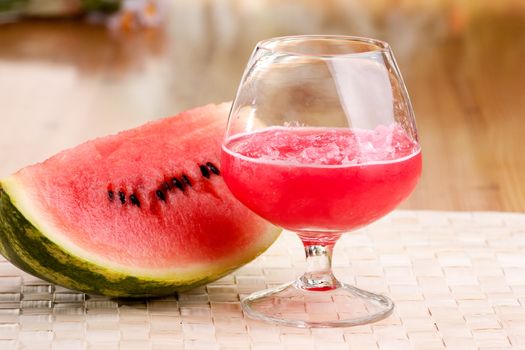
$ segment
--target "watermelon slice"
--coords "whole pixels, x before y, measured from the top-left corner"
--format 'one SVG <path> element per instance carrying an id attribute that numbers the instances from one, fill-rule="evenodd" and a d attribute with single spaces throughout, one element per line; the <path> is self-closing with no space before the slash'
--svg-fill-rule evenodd
<path id="1" fill-rule="evenodd" d="M 83 292 L 117 296 L 139 297 L 169 294 L 176 290 L 186 290 L 216 279 L 251 260 L 262 252 L 277 238 L 278 230 L 251 212 L 233 197 L 221 177 L 219 160 L 220 150 L 229 104 L 210 105 L 184 112 L 175 117 L 152 122 L 141 127 L 91 141 L 60 153 L 42 163 L 27 167 L 0 182 L 0 253 L 20 268 L 41 278 Z"/>

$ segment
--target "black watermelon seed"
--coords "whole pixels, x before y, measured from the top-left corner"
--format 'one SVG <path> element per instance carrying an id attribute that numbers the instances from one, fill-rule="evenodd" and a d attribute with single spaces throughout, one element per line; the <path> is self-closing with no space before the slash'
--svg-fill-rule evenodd
<path id="1" fill-rule="evenodd" d="M 126 200 L 126 198 L 124 192 L 120 191 L 118 192 L 119 198 L 122 204 L 125 204 Z"/>
<path id="2" fill-rule="evenodd" d="M 220 172 L 218 168 L 212 163 L 211 162 L 207 162 L 206 165 L 209 170 L 213 173 L 217 175 L 220 175 Z"/>
<path id="3" fill-rule="evenodd" d="M 114 199 L 114 192 L 112 190 L 108 190 L 108 196 L 110 201 L 113 201 Z"/>
<path id="4" fill-rule="evenodd" d="M 192 184 L 189 178 L 186 174 L 183 174 L 182 177 L 183 180 L 187 185 L 192 186 Z"/>
<path id="5" fill-rule="evenodd" d="M 159 190 L 156 191 L 156 195 L 161 201 L 165 201 L 166 199 L 164 194 L 163 191 Z"/>
<path id="6" fill-rule="evenodd" d="M 133 194 L 131 195 L 129 196 L 131 197 L 129 197 L 132 204 L 135 205 L 140 208 L 140 202 L 137 197 Z"/>
<path id="7" fill-rule="evenodd" d="M 201 172 L 204 177 L 209 179 L 210 177 L 210 173 L 208 169 L 205 165 L 200 165 L 199 167 L 201 171 Z"/>
<path id="8" fill-rule="evenodd" d="M 184 189 L 184 184 L 176 178 L 172 178 L 171 181 L 174 186 L 183 191 Z"/>

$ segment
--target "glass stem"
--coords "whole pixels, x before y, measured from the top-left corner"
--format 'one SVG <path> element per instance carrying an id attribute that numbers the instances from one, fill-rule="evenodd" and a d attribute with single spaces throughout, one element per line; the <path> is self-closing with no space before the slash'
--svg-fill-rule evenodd
<path id="1" fill-rule="evenodd" d="M 322 291 L 335 289 L 341 286 L 340 284 L 333 274 L 331 265 L 333 249 L 335 242 L 318 242 L 314 243 L 307 239 L 305 240 L 300 233 L 299 235 L 303 241 L 306 257 L 306 272 L 297 280 L 296 285 L 299 288 L 311 291 Z"/>

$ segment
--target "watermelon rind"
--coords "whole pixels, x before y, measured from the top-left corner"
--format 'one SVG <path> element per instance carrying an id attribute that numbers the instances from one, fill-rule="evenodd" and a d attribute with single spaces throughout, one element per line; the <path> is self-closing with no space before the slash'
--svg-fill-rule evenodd
<path id="1" fill-rule="evenodd" d="M 57 235 L 45 231 L 42 218 L 36 218 L 21 186 L 13 178 L 0 180 L 0 253 L 17 267 L 42 279 L 71 289 L 93 294 L 98 294 L 114 297 L 147 297 L 171 294 L 176 291 L 185 291 L 218 279 L 250 261 L 267 249 L 279 234 L 279 230 L 268 224 L 266 232 L 261 233 L 260 240 L 227 259 L 205 263 L 198 266 L 191 266 L 185 269 L 173 269 L 159 272 L 154 270 L 127 269 L 122 266 L 114 266 L 110 262 L 98 259 L 93 253 L 82 252 L 80 248 L 68 249 L 73 245 L 56 239 Z"/>

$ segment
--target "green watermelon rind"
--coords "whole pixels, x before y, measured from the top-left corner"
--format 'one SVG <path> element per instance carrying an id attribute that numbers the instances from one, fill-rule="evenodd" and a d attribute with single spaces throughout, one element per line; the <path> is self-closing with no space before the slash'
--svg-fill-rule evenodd
<path id="1" fill-rule="evenodd" d="M 268 241 L 258 243 L 259 251 L 240 255 L 234 264 L 230 259 L 228 266 L 211 262 L 207 273 L 200 269 L 193 274 L 188 274 L 149 278 L 145 276 L 134 276 L 128 273 L 112 269 L 76 256 L 51 240 L 34 225 L 16 206 L 16 200 L 13 200 L 0 181 L 0 253 L 17 267 L 42 279 L 71 289 L 93 294 L 99 294 L 114 297 L 147 297 L 171 294 L 176 291 L 185 291 L 218 279 L 246 263 L 264 251 L 278 235 L 274 227 L 270 227 L 271 232 L 266 233 L 269 237 Z"/>

